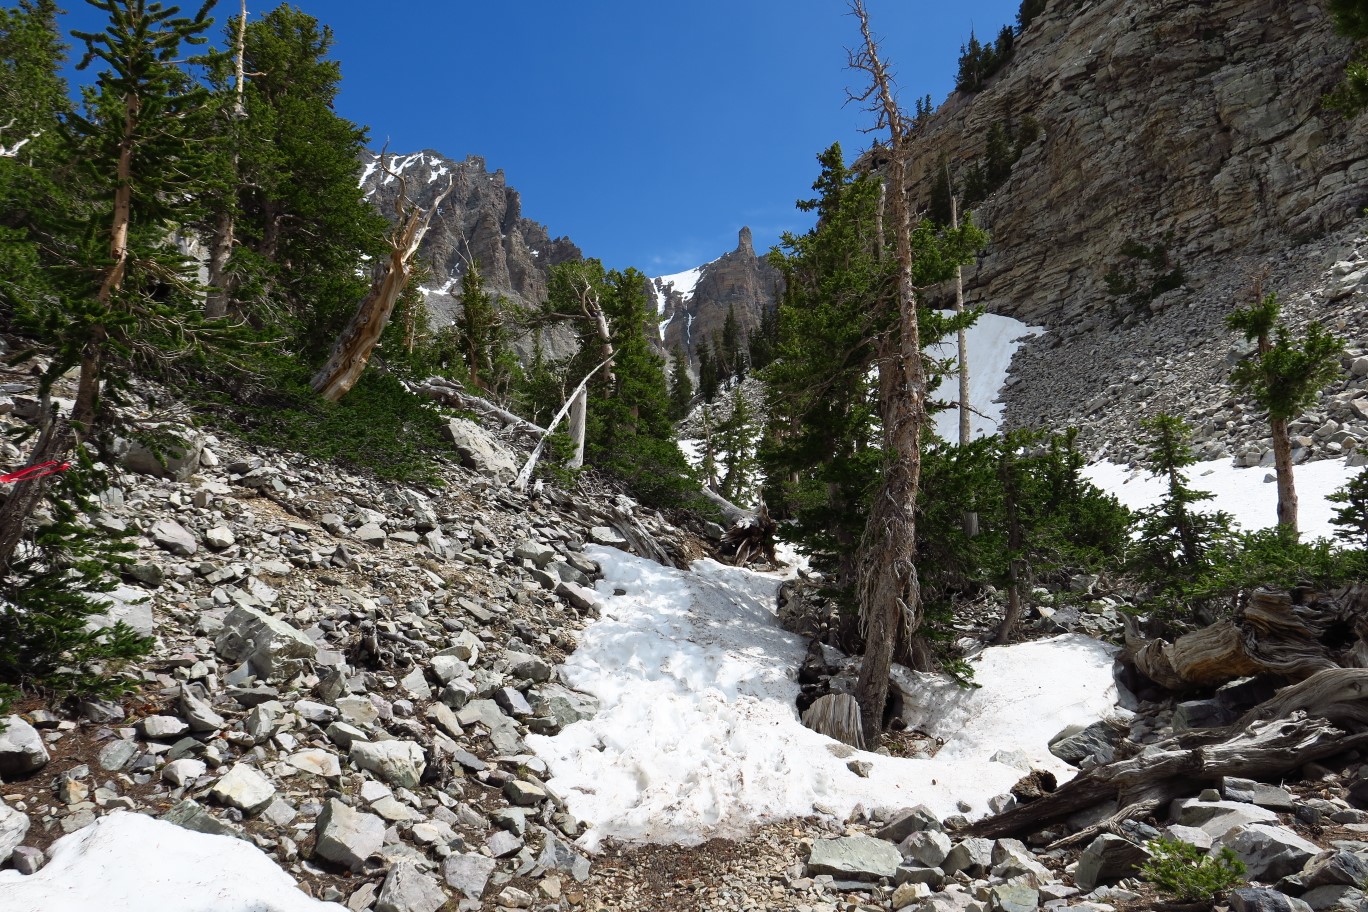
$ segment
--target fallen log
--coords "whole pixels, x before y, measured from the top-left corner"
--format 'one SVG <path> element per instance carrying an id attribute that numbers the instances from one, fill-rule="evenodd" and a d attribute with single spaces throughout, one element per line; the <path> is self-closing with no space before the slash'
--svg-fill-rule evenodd
<path id="1" fill-rule="evenodd" d="M 1042 828 L 1108 800 L 1115 800 L 1124 810 L 1109 819 L 1113 822 L 1150 811 L 1192 790 L 1192 783 L 1214 782 L 1226 776 L 1258 779 L 1279 776 L 1310 762 L 1368 743 L 1368 732 L 1351 733 L 1327 720 L 1298 713 L 1295 717 L 1252 722 L 1246 729 L 1238 725 L 1216 730 L 1186 732 L 1161 741 L 1141 755 L 1086 770 L 1050 794 L 997 815 L 980 820 L 967 828 L 968 835 L 991 838 L 1013 837 Z"/>
<path id="2" fill-rule="evenodd" d="M 1352 656 L 1356 644 L 1368 631 L 1368 586 L 1356 585 L 1328 595 L 1315 595 L 1300 604 L 1289 593 L 1257 589 L 1236 616 L 1177 638 L 1173 643 L 1142 637 L 1134 620 L 1127 618 L 1125 659 L 1151 680 L 1171 690 L 1216 686 L 1249 675 L 1272 674 L 1297 682 L 1324 670 L 1356 663 Z"/>

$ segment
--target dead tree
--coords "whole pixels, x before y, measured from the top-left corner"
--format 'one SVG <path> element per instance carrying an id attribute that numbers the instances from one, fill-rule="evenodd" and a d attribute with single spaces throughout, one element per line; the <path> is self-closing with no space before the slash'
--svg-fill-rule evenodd
<path id="1" fill-rule="evenodd" d="M 1224 777 L 1263 779 L 1285 775 L 1300 766 L 1368 743 L 1368 669 L 1328 669 L 1287 688 L 1228 727 L 1181 732 L 1151 746 L 1145 753 L 1086 770 L 1051 794 L 969 826 L 968 834 L 997 839 L 1033 831 L 1112 799 L 1121 809 L 1105 820 L 1057 842 L 1057 846 L 1077 844 L 1116 827 L 1123 820 L 1140 818 L 1201 787 Z"/>
<path id="2" fill-rule="evenodd" d="M 1341 665 L 1358 664 L 1354 645 L 1368 639 L 1368 586 L 1360 584 L 1327 595 L 1316 594 L 1297 603 L 1290 593 L 1257 589 L 1234 617 L 1177 638 L 1173 643 L 1141 636 L 1133 619 L 1126 619 L 1126 660 L 1154 682 L 1170 690 L 1211 687 L 1249 675 L 1272 674 L 1295 681 Z"/>
<path id="3" fill-rule="evenodd" d="M 399 191 L 395 203 L 398 222 L 388 238 L 390 252 L 387 263 L 377 273 L 368 292 L 335 344 L 328 360 L 311 381 L 312 389 L 326 400 L 337 401 L 350 391 L 362 374 L 392 314 L 399 297 L 412 275 L 412 259 L 417 252 L 435 213 L 454 187 L 454 176 L 426 213 L 407 198 L 405 178 L 389 169 L 382 155 L 382 168 L 399 182 Z"/>
<path id="4" fill-rule="evenodd" d="M 231 295 L 230 283 L 231 279 L 227 268 L 235 241 L 235 195 L 238 189 L 232 186 L 217 216 L 211 238 L 208 262 L 208 291 L 205 299 L 204 316 L 213 319 L 226 316 Z M 235 101 L 230 116 L 234 124 L 241 123 L 247 116 L 244 99 L 245 87 L 245 36 L 247 25 L 247 0 L 241 0 L 240 14 L 236 28 L 234 59 L 235 83 Z M 240 157 L 235 142 L 230 166 L 234 181 L 238 177 Z"/>
<path id="5" fill-rule="evenodd" d="M 921 474 L 920 438 L 927 419 L 927 378 L 920 345 L 912 240 L 912 218 L 906 194 L 907 126 L 905 116 L 898 105 L 892 74 L 882 59 L 862 0 L 852 0 L 851 9 L 859 23 L 864 47 L 849 54 L 849 66 L 868 75 L 872 84 L 853 100 L 868 102 L 877 119 L 877 129 L 887 129 L 890 137 L 887 199 L 896 252 L 896 328 L 880 336 L 877 353 L 884 450 L 889 456 L 882 484 L 874 495 L 860 547 L 858 586 L 866 648 L 856 688 L 866 739 L 875 744 L 880 733 L 894 650 L 900 636 L 912 633 L 920 626 L 922 611 L 916 561 L 916 506 Z"/>

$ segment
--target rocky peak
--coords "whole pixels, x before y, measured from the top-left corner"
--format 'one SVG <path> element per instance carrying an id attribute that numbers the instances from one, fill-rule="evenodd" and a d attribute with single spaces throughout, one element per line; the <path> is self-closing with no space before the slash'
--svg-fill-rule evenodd
<path id="1" fill-rule="evenodd" d="M 453 189 L 434 218 L 418 257 L 432 275 L 425 287 L 435 326 L 450 323 L 459 311 L 460 280 L 471 262 L 477 263 L 489 292 L 519 306 L 536 306 L 545 301 L 549 268 L 559 263 L 582 258 L 581 250 L 567 237 L 552 238 L 546 227 L 523 216 L 520 194 L 508 185 L 502 168 L 489 173 L 484 157 L 472 155 L 458 162 L 431 150 L 390 157 L 389 174 L 379 167 L 379 156 L 369 152 L 363 157 L 361 184 L 364 194 L 392 219 L 401 179 L 406 182 L 408 194 L 418 205 L 428 207 L 452 183 Z M 569 353 L 570 338 L 546 338 L 548 350 L 554 357 Z"/>
<path id="2" fill-rule="evenodd" d="M 715 260 L 687 272 L 655 279 L 654 285 L 662 318 L 661 342 L 668 351 L 683 350 L 688 354 L 692 369 L 696 369 L 698 346 L 704 342 L 711 346 L 715 337 L 720 337 L 728 312 L 733 310 L 744 335 L 748 335 L 758 329 L 764 312 L 775 307 L 782 287 L 782 276 L 766 259 L 755 254 L 751 231 L 747 226 L 739 230 L 737 247 Z"/>

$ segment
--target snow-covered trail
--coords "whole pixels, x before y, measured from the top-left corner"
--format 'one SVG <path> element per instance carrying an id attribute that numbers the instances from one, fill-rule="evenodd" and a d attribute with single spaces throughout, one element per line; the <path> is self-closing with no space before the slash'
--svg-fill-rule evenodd
<path id="1" fill-rule="evenodd" d="M 1110 647 L 1076 635 L 984 652 L 976 664 L 979 689 L 962 690 L 935 676 L 919 676 L 920 705 L 908 709 L 925 721 L 921 727 L 947 743 L 935 759 L 902 759 L 855 752 L 802 726 L 795 711 L 796 677 L 807 643 L 779 628 L 772 609 L 780 578 L 700 560 L 686 573 L 606 548 L 590 553 L 604 569 L 600 592 L 626 591 L 607 600 L 602 619 L 587 629 L 561 672 L 567 683 L 600 699 L 601 713 L 552 737 L 528 737 L 529 744 L 550 766 L 550 785 L 589 826 L 582 843 L 592 848 L 608 837 L 636 841 L 696 843 L 716 835 L 740 835 L 755 823 L 820 813 L 844 817 L 856 806 L 898 808 L 924 803 L 942 816 L 960 812 L 959 802 L 967 802 L 972 814 L 985 814 L 989 797 L 1005 793 L 1024 771 L 991 758 L 1000 751 L 1022 751 L 1031 762 L 1067 778 L 1071 770 L 1047 752 L 1047 740 L 1069 724 L 1085 724 L 1109 712 L 1116 702 Z M 873 764 L 865 779 L 846 766 L 855 757 Z"/>

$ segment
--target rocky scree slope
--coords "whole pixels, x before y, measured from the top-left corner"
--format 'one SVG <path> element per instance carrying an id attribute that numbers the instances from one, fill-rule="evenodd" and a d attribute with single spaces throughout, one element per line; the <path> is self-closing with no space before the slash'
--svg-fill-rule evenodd
<path id="1" fill-rule="evenodd" d="M 163 465 L 135 445 L 122 447 L 93 525 L 132 533 L 138 556 L 108 612 L 157 637 L 153 655 L 133 669 L 141 689 L 128 699 L 63 706 L 28 701 L 0 739 L 0 863 L 39 875 L 50 843 L 111 813 L 137 812 L 197 831 L 243 838 L 269 854 L 311 894 L 359 912 L 428 912 L 487 909 L 742 910 L 985 912 L 1004 910 L 1150 908 L 1151 892 L 1133 877 L 1138 851 L 1120 836 L 1102 836 L 1082 852 L 1047 847 L 1060 829 L 1019 840 L 962 838 L 963 819 L 938 820 L 923 809 L 776 823 L 741 841 L 715 841 L 697 848 L 612 846 L 591 860 L 571 844 L 581 829 L 522 740 L 528 732 L 551 733 L 595 712 L 594 700 L 558 684 L 555 667 L 603 604 L 590 585 L 598 569 L 582 550 L 588 543 L 620 547 L 646 536 L 664 545 L 675 563 L 701 553 L 685 534 L 620 498 L 591 492 L 524 497 L 505 488 L 518 457 L 497 434 L 453 417 L 453 463 L 437 467 L 447 484 L 442 490 L 386 485 L 289 453 L 247 448 L 230 438 L 191 433 L 189 451 Z M 1163 828 L 1188 840 L 1232 845 L 1264 884 L 1278 883 L 1318 909 L 1354 909 L 1368 864 L 1361 758 L 1345 757 L 1288 791 L 1236 780 L 1173 809 L 1172 819 L 1131 825 L 1124 835 L 1144 840 Z M 1252 693 L 1234 686 L 1205 704 L 1140 703 L 1056 740 L 1054 753 L 1085 768 L 1237 709 Z M 14 427 L 35 415 L 34 374 L 8 369 L 0 377 L 0 423 Z M 1253 891 L 1241 909 L 1303 908 L 1266 889 Z M 1102 599 L 1077 614 L 1081 629 L 1107 617 Z M 134 400 L 128 417 L 145 424 L 167 420 Z M 1027 798 L 1029 785 L 993 800 L 1002 809 Z M 1057 614 L 1050 629 L 1073 629 Z"/>
<path id="2" fill-rule="evenodd" d="M 524 908 L 534 894 L 571 907 L 590 866 L 569 844 L 581 829 L 541 779 L 546 768 L 522 744 L 525 732 L 551 733 L 594 712 L 594 700 L 557 684 L 553 665 L 574 647 L 573 633 L 598 615 L 597 565 L 581 553 L 587 542 L 627 547 L 626 536 L 661 541 L 680 561 L 696 555 L 682 533 L 611 494 L 523 496 L 506 487 L 521 459 L 494 434 L 454 417 L 452 463 L 435 467 L 447 483 L 441 490 L 385 485 L 291 453 L 247 449 L 234 441 L 188 430 L 189 449 L 164 465 L 136 444 L 124 447 L 92 525 L 133 535 L 138 560 L 110 601 L 109 615 L 156 637 L 156 649 L 132 673 L 141 685 L 134 697 L 63 707 L 29 701 L 0 738 L 0 861 L 33 871 L 50 842 L 116 810 L 140 811 L 197 831 L 240 836 L 272 855 L 314 895 L 384 912 L 432 912 L 440 906 L 480 908 L 484 892 L 504 906 Z M 36 415 L 36 374 L 27 369 L 0 373 L 0 423 L 14 428 Z M 164 406 L 155 416 L 135 399 L 128 418 L 165 427 Z M 6 443 L 6 465 L 23 458 Z"/>
<path id="3" fill-rule="evenodd" d="M 552 238 L 546 227 L 523 216 L 520 193 L 508 185 L 502 168 L 490 173 L 483 158 L 474 155 L 457 162 L 429 149 L 417 153 L 391 156 L 388 169 L 406 179 L 409 198 L 426 210 L 453 180 L 454 188 L 434 217 L 418 258 L 431 274 L 424 292 L 435 326 L 449 325 L 459 313 L 460 281 L 472 259 L 479 267 L 487 292 L 523 307 L 536 307 L 546 300 L 548 271 L 558 263 L 581 259 L 581 250 L 567 237 Z M 361 188 L 386 217 L 394 220 L 394 207 L 401 181 L 379 168 L 379 156 L 368 152 L 362 161 Z M 573 352 L 573 339 L 564 330 L 550 329 L 543 340 L 549 355 L 560 358 Z M 532 340 L 522 338 L 515 343 L 523 354 L 531 354 Z"/>

